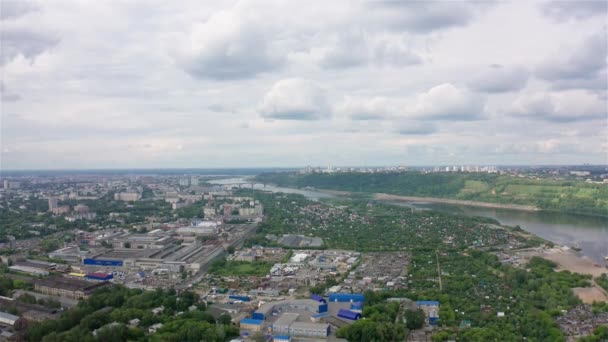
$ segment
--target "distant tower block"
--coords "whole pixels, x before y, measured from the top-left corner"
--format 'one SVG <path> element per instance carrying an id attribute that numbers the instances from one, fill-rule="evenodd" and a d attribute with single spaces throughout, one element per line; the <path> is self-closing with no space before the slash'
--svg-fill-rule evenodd
<path id="1" fill-rule="evenodd" d="M 49 211 L 51 212 L 58 207 L 58 199 L 55 197 L 51 197 L 48 199 L 48 203 Z"/>

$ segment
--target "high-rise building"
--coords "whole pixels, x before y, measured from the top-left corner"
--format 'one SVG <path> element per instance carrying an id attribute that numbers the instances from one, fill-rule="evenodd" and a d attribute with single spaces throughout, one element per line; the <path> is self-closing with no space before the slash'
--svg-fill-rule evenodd
<path id="1" fill-rule="evenodd" d="M 55 197 L 50 197 L 48 200 L 49 211 L 52 212 L 58 207 L 58 199 Z"/>
<path id="2" fill-rule="evenodd" d="M 3 182 L 4 189 L 6 190 L 11 189 L 15 189 L 20 188 L 20 183 L 15 181 L 10 181 L 5 179 Z"/>
<path id="3" fill-rule="evenodd" d="M 225 217 L 229 217 L 232 213 L 233 207 L 230 205 L 224 204 L 223 209 L 223 213 Z"/>

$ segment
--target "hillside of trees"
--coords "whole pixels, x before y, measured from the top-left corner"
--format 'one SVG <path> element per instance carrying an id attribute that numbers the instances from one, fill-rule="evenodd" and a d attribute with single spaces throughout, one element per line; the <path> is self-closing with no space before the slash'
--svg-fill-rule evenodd
<path id="1" fill-rule="evenodd" d="M 435 173 L 406 172 L 402 173 L 380 173 L 376 174 L 360 173 L 339 173 L 335 174 L 317 173 L 303 175 L 295 173 L 265 173 L 256 177 L 256 181 L 287 187 L 312 187 L 320 189 L 347 191 L 361 193 L 382 193 L 405 196 L 444 198 L 505 204 L 531 205 L 544 210 L 608 216 L 608 186 L 604 184 L 590 184 L 580 181 L 522 178 L 504 175 L 481 173 Z"/>

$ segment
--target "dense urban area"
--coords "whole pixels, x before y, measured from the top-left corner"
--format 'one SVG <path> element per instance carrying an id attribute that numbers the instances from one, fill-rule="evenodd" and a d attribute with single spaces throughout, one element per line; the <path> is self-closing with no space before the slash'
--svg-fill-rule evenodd
<path id="1" fill-rule="evenodd" d="M 605 167 L 501 168 L 490 166 L 447 166 L 427 168 L 335 168 L 331 167 L 251 174 L 231 183 L 228 176 L 191 171 L 71 172 L 18 172 L 3 176 L 0 197 L 0 341 L 500 341 L 600 341 L 608 339 L 608 264 L 593 263 L 585 272 L 574 272 L 559 260 L 581 260 L 578 250 L 539 238 L 518 226 L 506 226 L 493 219 L 405 207 L 383 201 L 381 195 L 411 198 L 468 201 L 473 205 L 514 205 L 517 210 L 567 211 L 602 216 L 608 215 L 608 172 Z M 270 185 L 328 191 L 337 195 L 315 200 L 299 194 L 270 190 Z"/>

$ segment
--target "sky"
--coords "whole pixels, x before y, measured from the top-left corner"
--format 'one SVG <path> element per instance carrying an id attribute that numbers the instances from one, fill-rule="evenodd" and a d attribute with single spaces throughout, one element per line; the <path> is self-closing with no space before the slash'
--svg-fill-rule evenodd
<path id="1" fill-rule="evenodd" d="M 608 106 L 607 45 L 608 1 L 475 1 L 276 1 L 124 0 L 120 1 L 2 0 L 0 4 L 1 36 L 0 74 L 1 106 L 0 169 L 187 168 L 244 167 L 294 167 L 310 165 L 484 165 L 608 164 Z"/>

